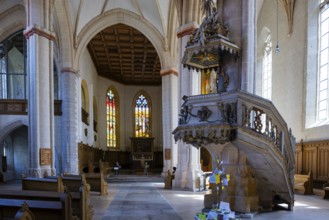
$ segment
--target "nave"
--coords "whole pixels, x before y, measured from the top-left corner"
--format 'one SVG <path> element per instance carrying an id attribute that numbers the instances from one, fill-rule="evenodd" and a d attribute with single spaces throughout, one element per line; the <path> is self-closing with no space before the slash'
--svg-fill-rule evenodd
<path id="1" fill-rule="evenodd" d="M 200 212 L 203 206 L 203 199 L 204 191 L 196 192 L 175 189 L 169 190 L 164 190 L 163 178 L 159 176 L 153 176 L 127 175 L 119 174 L 107 179 L 108 187 L 108 195 L 100 197 L 98 192 L 90 192 L 90 201 L 94 210 L 93 220 L 129 220 L 133 219 L 140 220 L 151 220 L 155 219 L 160 220 L 185 220 L 194 219 L 195 213 Z M 328 219 L 329 213 L 329 200 L 323 200 L 320 195 L 303 196 L 299 194 L 295 194 L 295 205 L 293 211 L 288 211 L 283 208 L 270 212 L 255 213 L 252 219 L 259 220 L 283 220 L 290 219 L 307 220 L 311 219 L 322 220 Z M 0 190 L 21 190 L 21 181 L 17 180 L 8 182 L 0 185 Z"/>

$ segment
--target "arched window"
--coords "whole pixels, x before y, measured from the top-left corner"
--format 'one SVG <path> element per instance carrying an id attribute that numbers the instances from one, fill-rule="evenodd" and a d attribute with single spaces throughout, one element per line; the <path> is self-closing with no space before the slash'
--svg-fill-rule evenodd
<path id="1" fill-rule="evenodd" d="M 81 103 L 82 121 L 87 125 L 89 125 L 89 97 L 87 84 L 85 80 L 82 80 L 81 85 Z"/>
<path id="2" fill-rule="evenodd" d="M 26 40 L 23 35 L 23 31 L 20 31 L 10 36 L 0 43 L 0 99 L 27 99 L 27 84 L 26 61 Z"/>
<path id="3" fill-rule="evenodd" d="M 319 42 L 319 66 L 317 88 L 317 121 L 322 121 L 328 119 L 328 103 L 329 99 L 328 94 L 328 82 L 329 60 L 329 8 L 328 1 L 324 1 L 320 8 L 320 29 L 319 33 L 320 37 Z"/>
<path id="4" fill-rule="evenodd" d="M 262 67 L 263 65 L 262 72 L 262 97 L 271 100 L 272 96 L 272 46 L 271 35 L 269 34 L 266 39 L 265 42 L 263 56 L 263 62 Z"/>
<path id="5" fill-rule="evenodd" d="M 93 120 L 94 120 L 93 124 L 93 128 L 96 133 L 98 131 L 97 127 L 98 121 L 98 116 L 97 112 L 98 114 L 97 101 L 95 95 L 93 98 Z"/>
<path id="6" fill-rule="evenodd" d="M 107 90 L 106 97 L 106 113 L 107 117 L 106 119 L 107 131 L 106 129 L 107 135 L 107 147 L 112 148 L 118 148 L 119 146 L 119 117 L 119 99 L 118 94 L 115 89 L 116 88 L 110 88 Z"/>
<path id="7" fill-rule="evenodd" d="M 150 100 L 147 95 L 143 92 L 136 96 L 136 97 L 134 101 L 134 120 L 135 124 L 134 125 L 135 137 L 149 137 L 151 136 L 150 115 L 151 111 Z"/>

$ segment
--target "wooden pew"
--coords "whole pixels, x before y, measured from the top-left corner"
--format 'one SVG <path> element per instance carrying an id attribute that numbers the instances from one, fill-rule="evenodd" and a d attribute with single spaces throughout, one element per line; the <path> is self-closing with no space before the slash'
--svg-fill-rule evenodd
<path id="1" fill-rule="evenodd" d="M 45 178 L 27 177 L 22 179 L 22 190 L 32 190 L 47 191 L 64 192 L 64 186 L 62 180 L 63 179 L 59 176 L 58 178 L 54 179 Z"/>
<path id="2" fill-rule="evenodd" d="M 323 185 L 324 195 L 323 199 L 329 199 L 329 181 Z"/>
<path id="3" fill-rule="evenodd" d="M 112 167 L 110 167 L 109 162 L 105 161 L 104 162 L 101 160 L 99 160 L 99 162 L 100 172 L 103 173 L 104 177 L 108 176 L 111 172 Z"/>
<path id="4" fill-rule="evenodd" d="M 31 211 L 34 215 L 36 220 L 46 219 L 49 220 L 66 219 L 70 220 L 73 219 L 71 205 L 71 197 L 69 193 L 63 192 L 64 193 L 45 191 L 26 191 L 16 190 L 18 191 L 10 190 L 2 190 L 0 193 L 0 219 L 7 218 L 12 216 L 16 213 L 17 209 L 21 207 L 22 204 L 26 203 Z"/>
<path id="5" fill-rule="evenodd" d="M 23 203 L 20 209 L 18 210 L 13 218 L 7 217 L 9 218 L 1 218 L 4 220 L 35 220 L 35 216 L 34 215 L 30 210 L 27 203 Z"/>
<path id="6" fill-rule="evenodd" d="M 100 192 L 100 195 L 106 195 L 108 194 L 107 189 L 107 184 L 104 177 L 103 173 L 87 173 L 83 174 L 85 175 L 87 183 L 90 185 L 90 191 L 95 191 Z M 79 175 L 65 174 L 64 173 L 63 178 L 66 177 L 80 178 Z"/>
<path id="7" fill-rule="evenodd" d="M 93 209 L 92 205 L 89 204 L 89 198 L 90 186 L 86 181 L 84 173 L 80 176 L 75 177 L 65 176 L 61 176 L 61 178 L 66 189 L 71 193 L 72 197 L 72 202 L 73 214 L 78 216 L 81 220 L 88 220 L 93 218 Z M 46 178 L 53 179 L 58 178 L 54 176 L 50 176 Z"/>
<path id="8" fill-rule="evenodd" d="M 310 173 L 306 175 L 300 174 L 295 174 L 294 177 L 294 187 L 295 191 L 299 191 L 303 193 L 305 195 L 313 195 L 313 181 L 312 174 L 310 171 Z"/>

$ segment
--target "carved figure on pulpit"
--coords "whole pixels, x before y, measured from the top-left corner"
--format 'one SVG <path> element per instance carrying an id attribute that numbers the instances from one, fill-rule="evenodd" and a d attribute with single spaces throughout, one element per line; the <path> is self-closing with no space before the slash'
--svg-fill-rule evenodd
<path id="1" fill-rule="evenodd" d="M 210 116 L 212 112 L 209 110 L 207 106 L 202 106 L 200 110 L 198 110 L 197 115 L 200 119 L 200 123 L 202 121 L 207 121 L 207 120 Z"/>
<path id="2" fill-rule="evenodd" d="M 189 106 L 185 105 L 187 106 L 184 106 L 181 108 L 179 116 L 180 116 L 179 120 L 179 124 L 186 124 L 188 122 L 189 110 Z"/>

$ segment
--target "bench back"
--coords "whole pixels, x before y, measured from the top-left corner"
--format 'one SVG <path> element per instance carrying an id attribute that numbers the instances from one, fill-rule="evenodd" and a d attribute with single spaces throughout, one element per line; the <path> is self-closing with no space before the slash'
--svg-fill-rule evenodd
<path id="1" fill-rule="evenodd" d="M 34 190 L 47 191 L 64 192 L 64 186 L 62 180 L 62 179 L 60 176 L 55 179 L 45 178 L 27 177 L 22 179 L 22 190 Z"/>
<path id="2" fill-rule="evenodd" d="M 49 220 L 56 219 L 72 219 L 71 200 L 71 196 L 67 193 L 63 193 L 44 191 L 21 191 L 8 190 L 4 191 L 0 191 L 0 208 L 1 218 L 13 216 L 17 210 L 22 204 L 26 203 L 35 216 L 36 219 L 45 219 Z"/>
<path id="3" fill-rule="evenodd" d="M 311 172 L 307 174 L 294 174 L 295 185 L 297 183 L 303 183 L 309 181 L 313 181 L 312 177 L 312 173 Z"/>

